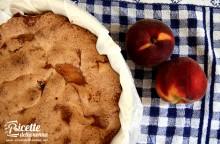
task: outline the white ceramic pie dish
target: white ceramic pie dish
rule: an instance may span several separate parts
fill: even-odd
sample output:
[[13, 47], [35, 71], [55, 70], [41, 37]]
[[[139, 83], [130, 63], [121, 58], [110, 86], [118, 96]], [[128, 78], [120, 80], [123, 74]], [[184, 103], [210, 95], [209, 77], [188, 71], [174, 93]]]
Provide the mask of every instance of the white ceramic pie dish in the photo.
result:
[[140, 133], [140, 124], [142, 116], [143, 107], [141, 103], [140, 99], [137, 93], [131, 73], [120, 51], [121, 51], [120, 47], [116, 44], [108, 34], [108, 30], [94, 17], [85, 11], [77, 7], [75, 4], [68, 0], [0, 0], [0, 24], [4, 23], [14, 15], [12, 14], [18, 13], [18, 12], [22, 14], [27, 13], [40, 13], [46, 11], [51, 11], [54, 13], [62, 15], [67, 17], [71, 23], [78, 25], [88, 30], [98, 37], [96, 45], [99, 54], [107, 56], [113, 69], [120, 75], [120, 82], [122, 87], [122, 91], [121, 96], [119, 102], [120, 112], [119, 116], [121, 124], [121, 129], [111, 142], [113, 144], [132, 144], [136, 143]]

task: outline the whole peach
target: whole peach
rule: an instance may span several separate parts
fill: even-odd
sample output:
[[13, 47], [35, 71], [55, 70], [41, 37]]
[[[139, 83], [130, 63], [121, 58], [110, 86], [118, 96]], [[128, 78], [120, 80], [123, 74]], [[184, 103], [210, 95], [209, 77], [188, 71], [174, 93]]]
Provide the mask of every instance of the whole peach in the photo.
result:
[[190, 58], [186, 57], [181, 57], [173, 60], [168, 61], [161, 64], [158, 67], [156, 78], [156, 90], [159, 96], [165, 100], [169, 102], [174, 104], [177, 103], [187, 103], [199, 100], [204, 96], [206, 91], [207, 85], [207, 79], [205, 74], [197, 62]]
[[173, 34], [171, 30], [167, 25], [160, 21], [155, 19], [145, 19], [137, 22], [133, 25], [131, 27], [128, 31], [126, 37], [126, 46], [128, 53], [133, 61], [138, 64], [141, 65], [148, 67], [152, 67], [168, 59], [172, 52], [174, 47], [174, 38]]

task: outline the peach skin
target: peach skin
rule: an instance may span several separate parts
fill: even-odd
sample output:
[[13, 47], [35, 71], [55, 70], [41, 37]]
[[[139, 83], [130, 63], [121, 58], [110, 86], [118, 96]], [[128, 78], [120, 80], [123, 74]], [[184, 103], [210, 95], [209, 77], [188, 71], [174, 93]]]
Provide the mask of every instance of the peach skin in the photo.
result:
[[152, 67], [168, 59], [172, 52], [174, 47], [174, 37], [172, 32], [170, 28], [162, 22], [158, 20], [152, 19], [145, 19], [137, 22], [128, 30], [126, 37], [126, 46], [128, 53], [133, 61], [138, 64], [141, 65], [148, 67]]
[[205, 74], [197, 62], [190, 58], [186, 57], [181, 57], [173, 60], [168, 61], [161, 64], [158, 67], [156, 78], [156, 90], [158, 95], [163, 99], [169, 102], [174, 104], [179, 103], [188, 103], [196, 101], [201, 99], [205, 94], [207, 86], [207, 79]]

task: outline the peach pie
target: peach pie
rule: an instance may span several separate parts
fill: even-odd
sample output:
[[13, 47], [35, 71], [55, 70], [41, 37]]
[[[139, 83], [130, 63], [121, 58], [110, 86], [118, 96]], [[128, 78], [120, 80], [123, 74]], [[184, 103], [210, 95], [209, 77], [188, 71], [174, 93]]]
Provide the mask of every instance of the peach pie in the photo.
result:
[[7, 137], [4, 131], [4, 124], [9, 121], [16, 120], [22, 124], [36, 123], [40, 125], [41, 131], [48, 133], [48, 141], [45, 143], [56, 144], [106, 144], [110, 142], [120, 129], [119, 112], [118, 100], [121, 94], [121, 88], [119, 80], [119, 75], [112, 69], [107, 57], [99, 54], [96, 49], [97, 37], [88, 31], [76, 25], [71, 24], [66, 17], [54, 14], [50, 12], [37, 15], [22, 15], [16, 14], [6, 23], [0, 25], [0, 143], [4, 143]]

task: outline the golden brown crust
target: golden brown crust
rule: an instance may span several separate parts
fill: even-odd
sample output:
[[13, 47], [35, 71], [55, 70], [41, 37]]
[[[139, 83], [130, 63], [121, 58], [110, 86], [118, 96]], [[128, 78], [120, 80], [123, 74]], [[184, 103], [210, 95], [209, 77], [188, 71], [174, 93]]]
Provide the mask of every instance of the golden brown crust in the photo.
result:
[[[33, 121], [41, 125], [41, 130], [49, 134], [48, 143], [59, 144], [71, 143], [78, 144], [87, 144], [85, 143], [96, 144], [109, 143], [120, 127], [118, 103], [121, 91], [118, 75], [112, 69], [106, 57], [98, 54], [96, 50], [96, 44], [97, 38], [88, 31], [77, 26], [70, 24], [65, 17], [48, 12], [42, 15], [30, 16], [17, 16], [12, 18], [0, 27], [0, 127], [6, 122], [12, 120], [18, 120], [19, 123], [27, 124]], [[0, 130], [0, 143], [5, 142], [5, 135], [2, 128]]]

